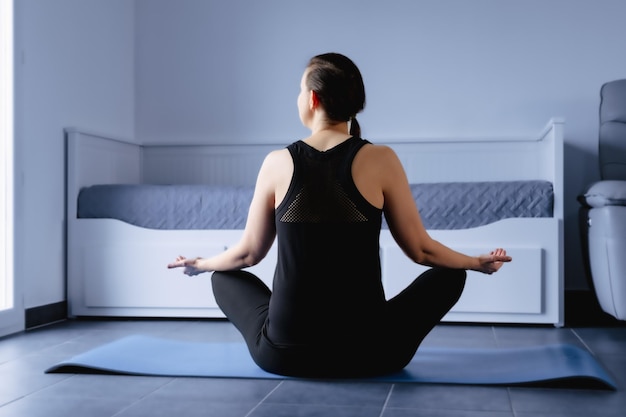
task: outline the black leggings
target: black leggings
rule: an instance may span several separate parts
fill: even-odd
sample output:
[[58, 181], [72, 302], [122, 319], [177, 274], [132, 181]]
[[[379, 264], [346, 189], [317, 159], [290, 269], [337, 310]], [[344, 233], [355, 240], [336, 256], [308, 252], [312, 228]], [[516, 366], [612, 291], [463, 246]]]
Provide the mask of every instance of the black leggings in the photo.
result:
[[265, 327], [271, 292], [263, 282], [251, 273], [244, 271], [215, 272], [212, 277], [213, 292], [218, 304], [226, 316], [242, 334], [253, 359], [260, 367], [269, 372], [289, 376], [340, 378], [371, 376], [400, 371], [409, 363], [424, 338], [460, 298], [465, 284], [466, 272], [462, 270], [434, 268], [423, 273], [398, 295], [386, 302], [383, 310], [376, 321], [360, 327], [367, 329], [359, 339], [348, 346], [322, 340], [315, 346], [279, 346], [272, 343], [265, 335]]

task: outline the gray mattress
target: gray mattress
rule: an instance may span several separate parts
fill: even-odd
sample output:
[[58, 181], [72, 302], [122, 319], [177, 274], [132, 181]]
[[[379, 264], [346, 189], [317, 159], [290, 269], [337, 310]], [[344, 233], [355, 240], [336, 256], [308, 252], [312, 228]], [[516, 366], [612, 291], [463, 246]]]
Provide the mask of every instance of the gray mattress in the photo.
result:
[[[80, 190], [78, 201], [78, 218], [113, 218], [141, 227], [156, 229], [244, 229], [249, 206], [253, 193], [253, 187], [237, 187], [198, 185], [120, 185], [94, 185]], [[520, 217], [553, 217], [553, 189], [551, 183], [544, 181], [508, 181], [504, 182], [463, 182], [420, 184], [411, 184], [411, 190], [427, 229], [464, 229], [488, 224], [505, 218]]]

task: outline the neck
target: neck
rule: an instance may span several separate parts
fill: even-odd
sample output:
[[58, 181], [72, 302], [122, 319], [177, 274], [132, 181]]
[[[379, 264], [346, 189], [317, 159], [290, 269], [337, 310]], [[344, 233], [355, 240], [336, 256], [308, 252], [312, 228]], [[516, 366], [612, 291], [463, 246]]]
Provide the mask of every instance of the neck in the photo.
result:
[[347, 135], [349, 132], [349, 126], [348, 122], [333, 122], [329, 120], [323, 108], [319, 105], [313, 112], [311, 117], [306, 125], [311, 131], [311, 136], [315, 136], [321, 133], [325, 133], [327, 134], [331, 133]]
[[325, 151], [332, 148], [350, 138], [350, 136], [347, 122], [342, 122], [334, 124], [325, 123], [319, 122], [321, 123], [312, 124], [311, 129], [311, 136], [304, 140], [309, 145], [321, 151]]
[[349, 135], [348, 122], [341, 122], [336, 124], [327, 124], [329, 123], [320, 124], [311, 128], [311, 136], [322, 135], [337, 135], [335, 134], [344, 135]]

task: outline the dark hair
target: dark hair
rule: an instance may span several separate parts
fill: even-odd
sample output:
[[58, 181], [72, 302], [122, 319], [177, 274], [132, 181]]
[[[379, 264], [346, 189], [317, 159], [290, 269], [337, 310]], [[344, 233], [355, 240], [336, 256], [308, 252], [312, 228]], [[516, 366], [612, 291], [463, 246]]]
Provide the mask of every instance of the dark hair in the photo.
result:
[[346, 56], [336, 53], [326, 53], [314, 57], [309, 61], [306, 82], [307, 87], [316, 93], [329, 119], [336, 122], [350, 121], [350, 134], [354, 136], [360, 136], [361, 132], [359, 124], [356, 119], [356, 114], [363, 110], [365, 106], [365, 89], [361, 74], [357, 66]]

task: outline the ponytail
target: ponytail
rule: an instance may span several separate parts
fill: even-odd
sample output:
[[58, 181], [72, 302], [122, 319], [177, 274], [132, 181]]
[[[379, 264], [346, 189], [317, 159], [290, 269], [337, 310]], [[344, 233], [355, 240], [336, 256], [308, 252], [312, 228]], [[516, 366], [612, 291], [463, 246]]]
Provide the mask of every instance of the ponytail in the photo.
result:
[[352, 136], [360, 137], [361, 135], [361, 129], [359, 124], [355, 116], [354, 116], [350, 118], [349, 123], [350, 125], [349, 130], [349, 134]]

